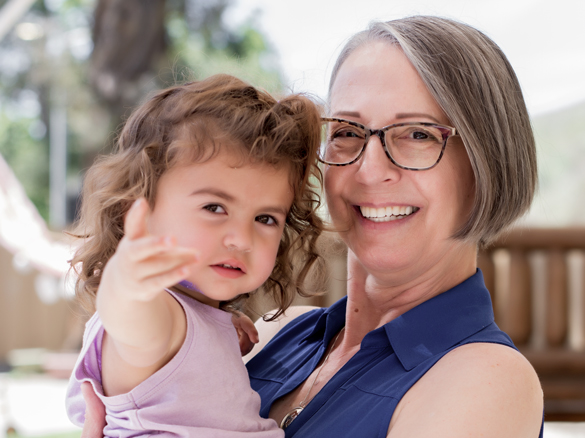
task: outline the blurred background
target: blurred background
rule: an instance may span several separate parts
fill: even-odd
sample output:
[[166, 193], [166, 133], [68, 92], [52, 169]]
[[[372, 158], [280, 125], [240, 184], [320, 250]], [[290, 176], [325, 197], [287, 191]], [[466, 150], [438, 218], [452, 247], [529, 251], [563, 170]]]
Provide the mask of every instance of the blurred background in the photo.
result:
[[[585, 26], [584, 0], [439, 0], [359, 0], [299, 0], [292, 2], [265, 0], [0, 0], [0, 436], [79, 436], [65, 417], [63, 404], [66, 379], [79, 348], [85, 315], [73, 302], [71, 282], [65, 275], [71, 248], [64, 233], [74, 220], [84, 173], [98, 154], [110, 151], [115, 134], [126, 116], [149, 92], [185, 80], [200, 79], [219, 72], [234, 74], [273, 93], [306, 92], [324, 102], [331, 67], [345, 40], [373, 20], [388, 20], [418, 13], [446, 16], [469, 23], [488, 34], [502, 47], [517, 72], [533, 120], [539, 157], [540, 186], [532, 211], [518, 224], [519, 234], [503, 240], [479, 257], [494, 298], [498, 322], [525, 351], [546, 383], [544, 393], [551, 394], [546, 419], [572, 422], [547, 423], [547, 437], [585, 436], [585, 314]], [[343, 294], [343, 247], [331, 267], [330, 295], [313, 302], [324, 306]]]

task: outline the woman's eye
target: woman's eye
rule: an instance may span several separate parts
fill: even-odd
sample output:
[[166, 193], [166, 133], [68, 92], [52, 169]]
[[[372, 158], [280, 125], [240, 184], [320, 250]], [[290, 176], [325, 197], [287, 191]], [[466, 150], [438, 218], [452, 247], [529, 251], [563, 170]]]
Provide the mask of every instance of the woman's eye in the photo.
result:
[[358, 131], [354, 130], [346, 129], [341, 129], [332, 133], [331, 139], [342, 138], [363, 138], [364, 136], [363, 134]]
[[225, 209], [220, 205], [216, 204], [211, 204], [207, 205], [203, 208], [213, 213], [222, 214], [226, 213]]
[[273, 217], [269, 215], [261, 215], [256, 217], [256, 221], [266, 225], [278, 225], [278, 221]]
[[423, 140], [428, 138], [429, 137], [428, 134], [422, 131], [416, 131], [411, 134], [411, 135], [413, 139], [418, 140]]
[[441, 132], [437, 130], [432, 128], [427, 129], [423, 129], [417, 128], [419, 129], [414, 129], [410, 132], [409, 137], [414, 140], [425, 140], [438, 142], [442, 142], [442, 137]]

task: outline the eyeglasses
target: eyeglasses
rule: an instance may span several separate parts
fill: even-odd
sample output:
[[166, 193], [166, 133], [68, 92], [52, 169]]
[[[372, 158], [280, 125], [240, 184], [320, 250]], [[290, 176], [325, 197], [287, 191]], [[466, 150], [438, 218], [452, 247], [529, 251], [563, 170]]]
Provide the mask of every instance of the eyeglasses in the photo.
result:
[[441, 160], [449, 137], [457, 135], [456, 128], [436, 124], [419, 122], [411, 122], [388, 125], [380, 129], [372, 129], [355, 122], [337, 118], [322, 118], [321, 143], [319, 154], [319, 160], [327, 165], [336, 166], [343, 166], [353, 164], [362, 156], [369, 141], [372, 136], [378, 136], [386, 154], [393, 164], [403, 169], [410, 170], [425, 170], [433, 168]]

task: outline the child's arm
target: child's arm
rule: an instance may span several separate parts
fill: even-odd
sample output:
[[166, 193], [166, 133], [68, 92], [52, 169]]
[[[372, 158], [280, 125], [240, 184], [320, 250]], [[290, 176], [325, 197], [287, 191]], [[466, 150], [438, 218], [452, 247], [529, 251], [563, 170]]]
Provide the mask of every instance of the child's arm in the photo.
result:
[[164, 288], [169, 287], [184, 279], [188, 272], [188, 268], [196, 259], [195, 251], [176, 247], [172, 238], [155, 237], [148, 234], [147, 225], [148, 203], [142, 198], [136, 202], [127, 214], [125, 221], [125, 237], [121, 240], [115, 253], [105, 267], [97, 295], [97, 310], [106, 331], [102, 347], [102, 383], [105, 394], [109, 396], [127, 392], [165, 365], [176, 353], [182, 344], [186, 331], [186, 321], [182, 308], [171, 295], [165, 292]]

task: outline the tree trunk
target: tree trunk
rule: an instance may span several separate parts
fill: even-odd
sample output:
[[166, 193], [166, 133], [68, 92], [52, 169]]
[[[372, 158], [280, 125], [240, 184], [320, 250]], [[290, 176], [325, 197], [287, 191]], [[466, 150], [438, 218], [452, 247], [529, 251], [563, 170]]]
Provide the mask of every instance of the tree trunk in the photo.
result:
[[91, 60], [90, 80], [99, 98], [106, 102], [113, 114], [121, 114], [122, 109], [135, 105], [142, 95], [140, 82], [144, 80], [145, 74], [149, 73], [166, 48], [164, 23], [165, 17], [165, 0], [98, 0], [95, 12], [95, 19], [93, 33], [94, 47]]

